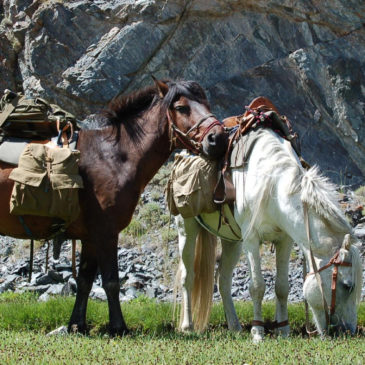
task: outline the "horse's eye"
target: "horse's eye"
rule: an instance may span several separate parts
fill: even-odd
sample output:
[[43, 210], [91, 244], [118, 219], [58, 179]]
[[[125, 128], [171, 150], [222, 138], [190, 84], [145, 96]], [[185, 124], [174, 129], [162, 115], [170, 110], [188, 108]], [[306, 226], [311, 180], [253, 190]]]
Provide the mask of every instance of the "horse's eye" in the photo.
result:
[[342, 280], [342, 285], [344, 289], [350, 293], [353, 291], [354, 287], [353, 283], [352, 282], [348, 280], [344, 280], [343, 282]]
[[189, 114], [190, 112], [190, 107], [186, 105], [177, 105], [174, 109], [180, 113], [185, 114]]

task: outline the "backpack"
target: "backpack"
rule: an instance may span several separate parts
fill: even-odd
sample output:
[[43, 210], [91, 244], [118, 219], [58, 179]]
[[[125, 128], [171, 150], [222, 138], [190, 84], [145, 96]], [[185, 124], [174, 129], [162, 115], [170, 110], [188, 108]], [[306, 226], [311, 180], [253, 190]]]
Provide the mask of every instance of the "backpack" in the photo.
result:
[[0, 136], [8, 136], [22, 138], [28, 138], [36, 140], [47, 139], [58, 135], [60, 131], [69, 123], [74, 131], [78, 129], [76, 118], [70, 113], [64, 110], [55, 104], [52, 104], [41, 98], [29, 98], [20, 93], [15, 93], [9, 90], [5, 90], [0, 102]]

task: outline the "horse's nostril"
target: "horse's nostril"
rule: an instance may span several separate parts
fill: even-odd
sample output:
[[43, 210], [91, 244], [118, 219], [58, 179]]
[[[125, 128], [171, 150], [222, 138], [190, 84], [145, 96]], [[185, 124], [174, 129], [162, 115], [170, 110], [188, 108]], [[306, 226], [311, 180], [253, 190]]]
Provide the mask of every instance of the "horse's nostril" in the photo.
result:
[[215, 134], [213, 133], [209, 134], [208, 133], [207, 140], [208, 138], [208, 143], [211, 144], [215, 144], [216, 142]]

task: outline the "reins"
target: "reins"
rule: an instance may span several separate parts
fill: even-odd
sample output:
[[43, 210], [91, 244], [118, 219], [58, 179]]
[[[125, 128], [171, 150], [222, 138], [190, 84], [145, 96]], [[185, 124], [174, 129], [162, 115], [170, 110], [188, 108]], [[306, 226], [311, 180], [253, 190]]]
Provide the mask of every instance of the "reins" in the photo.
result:
[[[303, 211], [306, 231], [309, 247], [310, 259], [313, 270], [312, 272], [306, 273], [304, 280], [311, 275], [315, 275], [321, 294], [323, 309], [325, 314], [327, 331], [329, 331], [331, 324], [331, 317], [335, 314], [336, 298], [337, 281], [338, 271], [339, 266], [351, 267], [352, 263], [348, 262], [344, 262], [339, 259], [340, 251], [339, 248], [332, 257], [327, 264], [318, 269], [314, 257], [312, 247], [312, 242], [310, 230], [308, 211], [308, 207], [307, 203], [303, 202]], [[333, 266], [331, 286], [331, 302], [329, 306], [324, 296], [323, 283], [321, 277], [319, 273], [330, 267]], [[309, 331], [309, 326], [308, 305], [305, 300], [306, 314], [306, 330], [309, 335], [313, 334], [317, 331]]]

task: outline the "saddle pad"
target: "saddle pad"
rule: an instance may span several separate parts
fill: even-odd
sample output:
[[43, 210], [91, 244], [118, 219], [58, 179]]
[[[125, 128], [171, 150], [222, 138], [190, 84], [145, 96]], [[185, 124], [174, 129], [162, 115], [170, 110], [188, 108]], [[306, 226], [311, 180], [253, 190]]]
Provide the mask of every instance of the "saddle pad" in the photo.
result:
[[[0, 145], [0, 161], [17, 166], [19, 163], [19, 159], [21, 155], [25, 149], [28, 144], [32, 142], [32, 140], [13, 137], [3, 137], [3, 141]], [[78, 137], [78, 132], [74, 132], [72, 140], [70, 143], [69, 148], [72, 150], [76, 150], [76, 146]], [[51, 139], [56, 145], [57, 141], [57, 137]]]
[[230, 168], [236, 168], [243, 167], [254, 146], [256, 142], [260, 137], [262, 133], [262, 128], [254, 129], [250, 131], [246, 134], [240, 137], [235, 144], [231, 153], [230, 160]]
[[0, 161], [2, 161], [6, 163], [14, 165], [18, 165], [20, 156], [24, 150], [27, 145], [27, 144], [31, 142], [31, 140], [27, 140], [13, 137], [5, 137], [3, 141], [0, 145]]
[[199, 224], [212, 234], [217, 236], [226, 241], [234, 243], [241, 241], [242, 239], [241, 231], [228, 205], [229, 204], [223, 204], [222, 211], [221, 226], [219, 227], [220, 214], [218, 210], [212, 213], [203, 213], [195, 217]]

